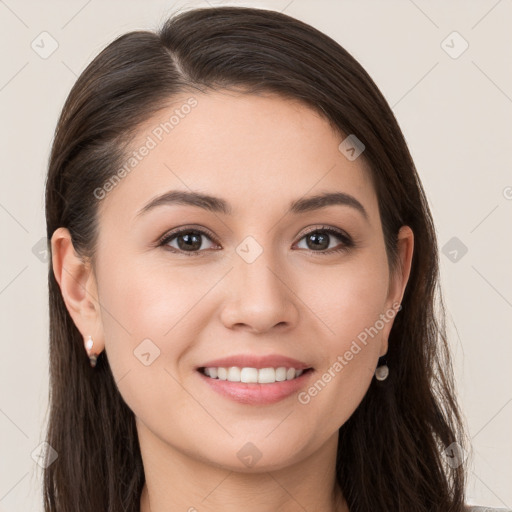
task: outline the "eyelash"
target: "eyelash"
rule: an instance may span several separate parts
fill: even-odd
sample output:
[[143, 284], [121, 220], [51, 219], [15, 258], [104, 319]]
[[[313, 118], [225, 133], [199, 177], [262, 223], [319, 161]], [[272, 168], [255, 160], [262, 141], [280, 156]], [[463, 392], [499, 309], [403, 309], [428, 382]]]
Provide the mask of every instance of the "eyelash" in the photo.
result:
[[[316, 228], [302, 235], [299, 241], [308, 236], [314, 233], [320, 232], [335, 236], [341, 239], [342, 243], [341, 247], [334, 249], [318, 251], [309, 250], [310, 253], [317, 254], [322, 256], [345, 252], [352, 248], [356, 245], [350, 237], [342, 231], [328, 226], [323, 226], [319, 228]], [[161, 237], [157, 243], [158, 247], [166, 246], [169, 242], [178, 236], [187, 233], [192, 233], [206, 236], [213, 242], [220, 245], [213, 234], [209, 231], [205, 229], [189, 228], [185, 227], [167, 233]], [[191, 251], [184, 251], [171, 247], [165, 248], [171, 252], [188, 256], [202, 256], [205, 250]]]

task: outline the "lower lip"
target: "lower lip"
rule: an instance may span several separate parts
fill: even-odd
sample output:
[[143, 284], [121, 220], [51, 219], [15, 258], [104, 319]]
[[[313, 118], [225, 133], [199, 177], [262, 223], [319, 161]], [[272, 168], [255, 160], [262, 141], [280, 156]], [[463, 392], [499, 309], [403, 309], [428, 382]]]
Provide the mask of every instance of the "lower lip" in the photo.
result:
[[290, 380], [266, 384], [233, 382], [225, 380], [213, 379], [205, 375], [198, 370], [197, 373], [212, 389], [220, 394], [240, 403], [258, 405], [272, 404], [280, 401], [288, 397], [303, 388], [314, 371], [310, 369], [302, 374], [297, 378]]

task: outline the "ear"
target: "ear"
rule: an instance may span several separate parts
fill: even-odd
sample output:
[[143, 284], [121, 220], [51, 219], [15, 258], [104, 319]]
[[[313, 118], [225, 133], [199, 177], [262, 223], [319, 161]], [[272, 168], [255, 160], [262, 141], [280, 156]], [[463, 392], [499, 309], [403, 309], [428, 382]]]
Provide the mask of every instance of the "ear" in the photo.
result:
[[60, 227], [54, 233], [51, 239], [53, 271], [67, 309], [75, 325], [82, 335], [85, 342], [91, 335], [94, 343], [92, 351], [99, 355], [105, 346], [98, 299], [96, 279], [91, 265], [76, 253], [68, 229]]
[[396, 270], [390, 276], [388, 291], [384, 315], [386, 319], [382, 334], [381, 357], [387, 353], [389, 336], [395, 317], [398, 313], [410, 274], [411, 267], [414, 248], [414, 235], [412, 229], [408, 226], [402, 226], [398, 232], [397, 239], [398, 264]]

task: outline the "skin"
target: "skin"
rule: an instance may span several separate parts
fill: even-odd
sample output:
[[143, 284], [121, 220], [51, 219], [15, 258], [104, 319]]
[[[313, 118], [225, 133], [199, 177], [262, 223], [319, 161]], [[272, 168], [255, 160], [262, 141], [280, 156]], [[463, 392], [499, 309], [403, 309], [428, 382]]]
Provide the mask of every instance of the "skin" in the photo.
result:
[[[386, 354], [391, 319], [308, 404], [299, 403], [296, 394], [272, 405], [244, 405], [215, 393], [203, 382], [194, 368], [209, 360], [239, 353], [287, 355], [308, 363], [315, 369], [305, 389], [312, 385], [346, 352], [358, 335], [401, 301], [409, 275], [413, 249], [413, 233], [407, 225], [400, 228], [398, 245], [402, 269], [390, 275], [376, 196], [363, 156], [351, 162], [337, 149], [342, 139], [318, 113], [298, 102], [271, 95], [251, 95], [225, 91], [194, 95], [199, 104], [100, 202], [96, 268], [76, 256], [66, 229], [60, 227], [52, 237], [53, 268], [70, 315], [85, 339], [92, 334], [95, 352], [105, 350], [122, 397], [135, 414], [146, 478], [140, 506], [141, 512], [186, 511], [283, 511], [348, 511], [346, 504], [334, 481], [338, 430], [354, 411], [369, 388], [380, 355]], [[192, 190], [221, 197], [231, 204], [233, 215], [214, 213], [189, 205], [162, 205], [138, 217], [137, 212], [154, 197], [168, 190]], [[336, 205], [305, 213], [284, 215], [291, 201], [323, 191], [341, 191], [355, 196], [368, 212], [368, 221], [353, 207]], [[210, 230], [217, 240], [202, 236], [201, 256], [173, 253], [169, 247], [179, 251], [178, 238], [159, 248], [155, 242], [174, 227], [189, 226]], [[331, 234], [326, 245], [316, 249], [304, 234], [324, 226], [343, 229], [357, 245], [337, 254], [330, 249], [342, 247], [344, 241]], [[139, 129], [133, 147], [139, 147], [155, 127], [186, 101], [190, 94], [176, 99]], [[235, 249], [250, 234], [264, 251], [253, 263], [247, 263]], [[132, 352], [147, 337], [160, 349], [160, 355], [147, 367]], [[249, 441], [257, 447], [262, 457], [250, 468], [236, 454]]]

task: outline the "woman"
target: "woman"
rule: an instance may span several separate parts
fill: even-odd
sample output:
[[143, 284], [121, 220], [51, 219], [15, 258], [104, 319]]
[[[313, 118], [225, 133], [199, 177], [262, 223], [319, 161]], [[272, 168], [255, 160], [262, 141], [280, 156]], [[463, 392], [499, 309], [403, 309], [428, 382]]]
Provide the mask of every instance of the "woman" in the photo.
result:
[[464, 436], [454, 391], [441, 310], [434, 309], [439, 268], [435, 232], [425, 194], [398, 124], [378, 88], [359, 64], [336, 42], [306, 24], [278, 12], [246, 8], [220, 7], [187, 11], [169, 20], [158, 34], [142, 31], [125, 34], [102, 51], [81, 75], [67, 99], [58, 124], [50, 160], [46, 192], [47, 233], [53, 260], [49, 271], [50, 305], [51, 404], [47, 441], [60, 456], [45, 470], [45, 511], [185, 511], [278, 510], [450, 512], [464, 511]]

